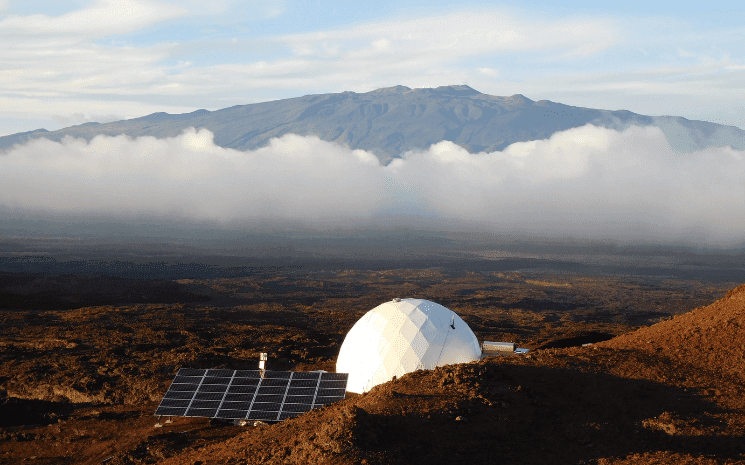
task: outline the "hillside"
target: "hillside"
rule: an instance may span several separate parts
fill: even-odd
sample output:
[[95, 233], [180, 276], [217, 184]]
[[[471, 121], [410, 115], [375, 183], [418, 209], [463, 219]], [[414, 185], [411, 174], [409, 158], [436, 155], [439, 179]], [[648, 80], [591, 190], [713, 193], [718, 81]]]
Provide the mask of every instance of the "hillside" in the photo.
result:
[[710, 370], [720, 376], [733, 376], [745, 384], [745, 284], [730, 291], [727, 296], [711, 304], [648, 327], [615, 338], [597, 345], [604, 347], [623, 350], [638, 350], [663, 354], [679, 363], [691, 364], [703, 370]]

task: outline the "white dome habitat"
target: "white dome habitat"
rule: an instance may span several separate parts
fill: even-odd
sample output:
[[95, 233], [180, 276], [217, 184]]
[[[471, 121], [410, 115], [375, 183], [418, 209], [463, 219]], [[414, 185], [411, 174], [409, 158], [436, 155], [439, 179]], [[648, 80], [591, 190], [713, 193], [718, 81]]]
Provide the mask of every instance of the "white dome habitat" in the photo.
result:
[[477, 338], [467, 324], [454, 312], [439, 304], [424, 299], [395, 299], [369, 310], [348, 332], [341, 347], [336, 366], [337, 373], [349, 373], [347, 391], [357, 393], [367, 392], [375, 386], [418, 369], [432, 369], [438, 366], [480, 360], [481, 352]]

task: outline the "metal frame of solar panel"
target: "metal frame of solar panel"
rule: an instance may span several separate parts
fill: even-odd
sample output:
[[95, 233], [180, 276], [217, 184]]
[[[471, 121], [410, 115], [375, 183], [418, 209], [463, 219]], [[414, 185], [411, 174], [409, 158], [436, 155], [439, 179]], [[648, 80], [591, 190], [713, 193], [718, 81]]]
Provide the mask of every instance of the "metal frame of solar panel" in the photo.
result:
[[279, 421], [299, 415], [310, 410], [345, 398], [348, 374], [344, 373], [274, 371], [266, 370], [263, 377], [261, 370], [190, 369], [181, 368], [177, 374], [154, 414], [160, 416], [204, 417], [239, 420]]

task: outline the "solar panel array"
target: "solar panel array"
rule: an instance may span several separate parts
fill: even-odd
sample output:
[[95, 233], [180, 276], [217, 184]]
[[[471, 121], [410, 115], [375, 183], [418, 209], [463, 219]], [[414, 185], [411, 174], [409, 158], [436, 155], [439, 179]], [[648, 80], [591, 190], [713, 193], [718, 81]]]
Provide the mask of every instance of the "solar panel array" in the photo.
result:
[[192, 417], [203, 417], [240, 420], [278, 421], [299, 415], [310, 410], [345, 398], [348, 373], [304, 372], [276, 371], [266, 370], [263, 377], [260, 370], [190, 369], [180, 369], [157, 409], [154, 415]]

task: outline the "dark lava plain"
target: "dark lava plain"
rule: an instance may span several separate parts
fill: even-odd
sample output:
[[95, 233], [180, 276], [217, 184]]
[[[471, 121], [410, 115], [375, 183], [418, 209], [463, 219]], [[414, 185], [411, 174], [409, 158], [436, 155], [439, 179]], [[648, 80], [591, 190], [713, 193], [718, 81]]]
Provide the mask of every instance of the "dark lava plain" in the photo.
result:
[[[347, 243], [333, 239], [308, 241], [302, 239], [258, 240], [250, 245], [209, 246], [204, 244], [0, 237], [0, 463], [83, 464], [220, 463], [542, 463], [745, 463], [745, 377], [736, 368], [745, 349], [741, 312], [713, 330], [691, 319], [691, 333], [707, 336], [656, 344], [669, 336], [632, 337], [638, 329], [669, 326], [694, 309], [712, 304], [745, 280], [744, 254], [601, 246], [501, 244], [406, 234], [376, 242], [361, 236]], [[361, 314], [394, 297], [415, 297], [435, 301], [456, 311], [482, 340], [511, 341], [531, 349], [530, 356], [499, 357], [407, 375], [364, 394], [279, 424], [241, 427], [206, 419], [180, 419], [156, 429], [153, 412], [179, 367], [256, 369], [260, 352], [268, 352], [271, 370], [332, 370], [344, 336]], [[735, 300], [729, 293], [727, 312], [745, 308], [745, 299]], [[722, 351], [727, 352], [728, 372], [717, 369]], [[709, 343], [715, 331], [727, 343]], [[674, 344], [691, 345], [681, 353]], [[622, 334], [630, 343], [615, 343]]]

